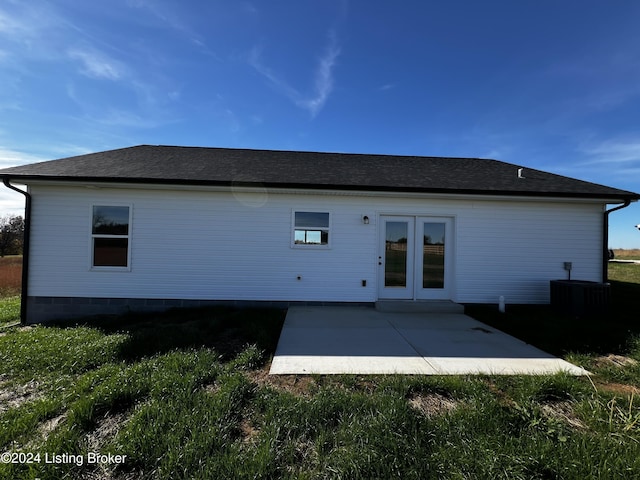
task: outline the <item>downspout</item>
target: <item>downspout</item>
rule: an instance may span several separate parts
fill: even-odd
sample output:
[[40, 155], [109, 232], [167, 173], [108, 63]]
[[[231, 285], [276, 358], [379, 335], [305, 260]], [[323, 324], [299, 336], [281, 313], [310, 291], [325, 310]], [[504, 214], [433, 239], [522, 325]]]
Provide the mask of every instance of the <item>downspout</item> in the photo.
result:
[[25, 196], [25, 208], [23, 249], [21, 303], [20, 320], [21, 324], [24, 325], [27, 323], [28, 277], [29, 279], [28, 271], [29, 263], [30, 239], [31, 195], [26, 191], [24, 191], [10, 184], [10, 179], [7, 177], [3, 177], [3, 182], [6, 187], [20, 193]]
[[617, 210], [625, 208], [629, 206], [632, 201], [628, 199], [624, 201], [624, 204], [618, 206], [604, 212], [603, 233], [603, 260], [602, 279], [603, 283], [608, 283], [608, 264], [609, 260], [608, 251], [608, 242], [609, 234], [608, 236], [609, 222], [609, 214]]

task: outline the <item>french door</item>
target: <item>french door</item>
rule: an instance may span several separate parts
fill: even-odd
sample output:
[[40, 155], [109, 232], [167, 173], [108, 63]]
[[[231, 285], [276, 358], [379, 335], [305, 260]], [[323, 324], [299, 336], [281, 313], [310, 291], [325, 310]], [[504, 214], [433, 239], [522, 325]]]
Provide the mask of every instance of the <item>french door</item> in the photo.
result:
[[378, 296], [382, 299], [451, 299], [452, 271], [453, 219], [448, 217], [404, 216], [386, 215], [380, 217], [380, 241], [378, 261], [379, 269]]

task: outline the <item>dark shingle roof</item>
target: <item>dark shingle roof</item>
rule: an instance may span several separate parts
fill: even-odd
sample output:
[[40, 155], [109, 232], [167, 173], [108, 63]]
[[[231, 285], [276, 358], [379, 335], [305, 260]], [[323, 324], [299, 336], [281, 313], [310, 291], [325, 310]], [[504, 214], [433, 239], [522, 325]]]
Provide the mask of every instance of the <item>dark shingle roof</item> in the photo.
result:
[[[173, 184], [196, 185], [259, 185], [275, 188], [293, 188], [440, 193], [461, 193], [491, 195], [520, 195], [572, 197], [630, 200], [640, 199], [639, 194], [549, 173], [499, 161], [482, 159], [330, 153], [142, 145], [138, 146], [25, 165], [0, 170], [0, 177], [28, 183], [32, 180]], [[522, 168], [522, 178], [518, 178], [518, 168]]]

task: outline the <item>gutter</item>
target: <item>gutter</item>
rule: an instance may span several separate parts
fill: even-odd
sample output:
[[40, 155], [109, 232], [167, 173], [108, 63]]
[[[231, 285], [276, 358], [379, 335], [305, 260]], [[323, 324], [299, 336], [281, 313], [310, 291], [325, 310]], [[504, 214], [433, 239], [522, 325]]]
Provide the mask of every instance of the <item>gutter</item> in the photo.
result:
[[626, 199], [623, 204], [608, 210], [604, 211], [603, 232], [603, 259], [602, 264], [603, 268], [602, 273], [602, 283], [608, 283], [608, 264], [609, 260], [608, 251], [608, 242], [609, 234], [608, 236], [609, 224], [609, 214], [613, 212], [627, 207], [630, 205], [631, 201], [630, 199]]
[[28, 272], [29, 262], [30, 240], [31, 212], [31, 195], [26, 191], [21, 190], [10, 183], [10, 178], [4, 176], [3, 182], [6, 187], [19, 193], [25, 196], [25, 216], [24, 220], [25, 224], [24, 228], [23, 251], [22, 274], [21, 302], [20, 319], [21, 325], [26, 325], [27, 321], [28, 280], [29, 278]]

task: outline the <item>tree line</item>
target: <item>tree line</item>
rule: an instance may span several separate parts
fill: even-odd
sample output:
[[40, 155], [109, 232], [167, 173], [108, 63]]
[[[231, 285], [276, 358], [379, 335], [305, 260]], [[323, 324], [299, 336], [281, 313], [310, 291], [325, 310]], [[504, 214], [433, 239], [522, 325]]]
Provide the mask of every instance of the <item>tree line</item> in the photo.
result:
[[0, 257], [3, 257], [7, 255], [20, 255], [23, 253], [24, 235], [25, 222], [22, 216], [10, 215], [6, 215], [1, 217], [0, 218]]

